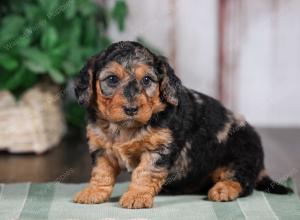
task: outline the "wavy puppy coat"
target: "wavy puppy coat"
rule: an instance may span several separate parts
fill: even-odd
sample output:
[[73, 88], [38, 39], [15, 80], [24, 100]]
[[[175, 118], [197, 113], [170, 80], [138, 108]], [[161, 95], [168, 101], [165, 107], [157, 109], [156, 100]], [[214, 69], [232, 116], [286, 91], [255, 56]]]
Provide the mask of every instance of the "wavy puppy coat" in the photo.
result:
[[135, 42], [119, 42], [112, 45], [99, 54], [91, 58], [81, 71], [77, 81], [75, 91], [79, 102], [86, 107], [88, 115], [87, 135], [90, 151], [94, 158], [95, 163], [89, 185], [74, 197], [74, 202], [90, 204], [106, 202], [111, 196], [116, 177], [122, 168], [132, 172], [132, 178], [128, 191], [120, 198], [120, 205], [125, 208], [148, 208], [153, 206], [153, 200], [155, 195], [160, 192], [177, 193], [197, 193], [204, 192], [208, 193], [208, 199], [214, 201], [229, 201], [241, 196], [249, 195], [255, 188], [273, 193], [286, 194], [291, 190], [275, 183], [265, 173], [263, 161], [263, 153], [260, 138], [251, 126], [240, 116], [233, 113], [225, 108], [216, 100], [198, 92], [189, 89], [183, 86], [166, 60], [155, 55], [141, 45]]

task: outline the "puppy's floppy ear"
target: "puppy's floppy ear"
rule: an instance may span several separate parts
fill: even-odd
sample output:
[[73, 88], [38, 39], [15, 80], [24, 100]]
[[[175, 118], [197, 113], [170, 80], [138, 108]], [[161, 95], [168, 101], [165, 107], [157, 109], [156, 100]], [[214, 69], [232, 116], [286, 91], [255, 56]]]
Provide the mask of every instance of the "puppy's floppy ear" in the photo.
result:
[[181, 88], [182, 85], [180, 79], [176, 76], [172, 67], [170, 66], [165, 57], [159, 56], [158, 58], [160, 71], [163, 75], [163, 78], [161, 82], [160, 89], [161, 94], [163, 99], [164, 100], [169, 103], [176, 106], [178, 105], [178, 92]]
[[94, 66], [95, 66], [94, 63], [95, 63], [94, 58], [90, 58], [85, 65], [81, 70], [78, 77], [75, 82], [75, 94], [80, 105], [82, 105], [86, 107], [89, 106], [93, 93], [93, 86]]
[[95, 87], [94, 80], [95, 82], [96, 72], [97, 72], [103, 68], [108, 61], [110, 61], [111, 57], [109, 57], [109, 53], [110, 54], [116, 50], [116, 47], [121, 43], [115, 43], [89, 59], [81, 70], [79, 75], [76, 81], [75, 82], [75, 94], [80, 105], [87, 107], [91, 104], [92, 97], [95, 90], [94, 85]]

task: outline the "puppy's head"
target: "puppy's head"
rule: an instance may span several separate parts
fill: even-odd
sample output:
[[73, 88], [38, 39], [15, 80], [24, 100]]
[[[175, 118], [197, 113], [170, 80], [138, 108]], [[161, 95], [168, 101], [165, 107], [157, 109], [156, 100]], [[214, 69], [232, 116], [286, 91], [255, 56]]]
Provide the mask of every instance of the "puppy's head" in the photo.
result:
[[81, 71], [78, 79], [75, 84], [75, 92], [79, 103], [85, 106], [96, 110], [98, 117], [116, 123], [121, 123], [128, 126], [139, 126], [147, 124], [152, 115], [164, 110], [167, 105], [178, 105], [177, 89], [181, 86], [181, 82], [175, 75], [173, 70], [164, 58], [155, 55], [139, 43], [126, 41], [113, 44], [99, 54], [89, 59]]

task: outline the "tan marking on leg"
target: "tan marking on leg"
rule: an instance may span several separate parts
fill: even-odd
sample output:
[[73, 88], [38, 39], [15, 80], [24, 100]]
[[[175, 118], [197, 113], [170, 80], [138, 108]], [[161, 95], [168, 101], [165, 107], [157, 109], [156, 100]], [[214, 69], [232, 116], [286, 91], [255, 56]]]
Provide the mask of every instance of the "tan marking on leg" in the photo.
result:
[[93, 168], [92, 172], [92, 176], [89, 185], [84, 189], [75, 195], [73, 201], [77, 203], [90, 204], [102, 203], [107, 201], [110, 197], [115, 183], [115, 179], [119, 172], [119, 168], [117, 162], [105, 156], [102, 156], [97, 159], [97, 165]]
[[211, 176], [213, 181], [213, 183], [214, 183], [225, 180], [229, 180], [233, 178], [235, 174], [235, 172], [231, 169], [228, 167], [220, 167], [216, 169], [212, 172]]
[[212, 201], [219, 201], [217, 202], [224, 201], [230, 201], [234, 200], [239, 196], [242, 191], [242, 189], [240, 183], [236, 181], [228, 180], [224, 180], [226, 181], [222, 181], [218, 182], [209, 190], [208, 195], [208, 199]]
[[153, 154], [149, 153], [146, 153], [142, 155], [141, 161], [137, 168], [133, 171], [131, 183], [127, 192], [123, 194], [119, 202], [121, 207], [126, 208], [133, 208], [131, 209], [140, 208], [149, 208], [153, 206], [154, 196], [160, 191], [162, 186], [164, 183], [167, 176], [167, 170], [163, 168], [157, 168], [154, 164], [157, 159], [158, 155]]

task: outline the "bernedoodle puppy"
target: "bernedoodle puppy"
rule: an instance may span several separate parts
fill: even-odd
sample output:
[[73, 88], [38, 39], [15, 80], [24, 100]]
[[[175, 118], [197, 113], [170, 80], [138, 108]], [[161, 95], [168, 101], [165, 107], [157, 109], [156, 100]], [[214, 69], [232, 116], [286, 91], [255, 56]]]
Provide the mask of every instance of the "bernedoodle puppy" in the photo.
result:
[[218, 101], [199, 92], [184, 87], [165, 58], [156, 55], [138, 43], [126, 41], [113, 44], [103, 51], [89, 60], [83, 68], [75, 84], [75, 92], [79, 102], [86, 107], [88, 116], [87, 135], [90, 152], [95, 161], [90, 182], [87, 187], [77, 194], [74, 198], [74, 202], [89, 204], [102, 203], [109, 200], [117, 176], [122, 168], [132, 172], [130, 185], [127, 192], [122, 195], [119, 202], [121, 207], [128, 208], [152, 208], [155, 195], [160, 192], [175, 193], [207, 193], [209, 201], [230, 201], [242, 196], [250, 195], [254, 188], [272, 193], [286, 194], [292, 190], [272, 181], [266, 173], [264, 168], [262, 144], [258, 135], [253, 128], [240, 115], [236, 114], [222, 106]]

